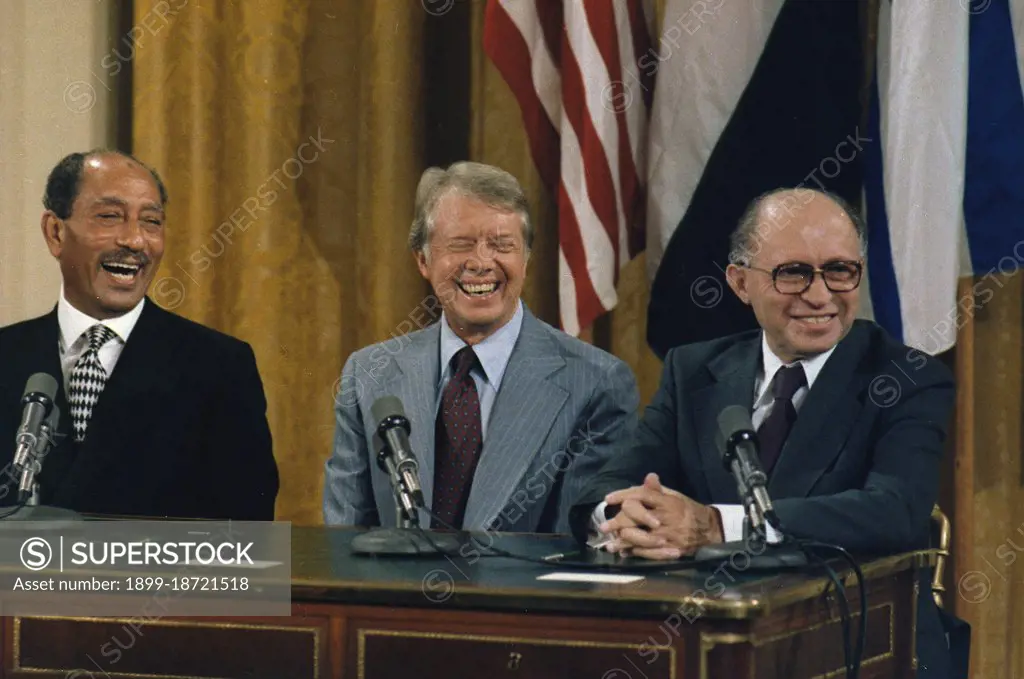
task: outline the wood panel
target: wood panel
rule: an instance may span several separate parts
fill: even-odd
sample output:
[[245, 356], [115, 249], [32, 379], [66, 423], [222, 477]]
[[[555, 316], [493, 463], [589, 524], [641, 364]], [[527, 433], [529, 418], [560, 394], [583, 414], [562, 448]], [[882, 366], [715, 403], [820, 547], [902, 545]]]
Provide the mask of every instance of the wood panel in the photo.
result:
[[970, 405], [958, 417], [969, 429], [962, 461], [968, 463], [958, 470], [957, 486], [968, 508], [958, 508], [958, 521], [954, 528], [958, 560], [966, 562], [957, 569], [957, 612], [971, 623], [971, 676], [976, 679], [1024, 677], [1024, 580], [1021, 576], [1021, 562], [1024, 555], [1024, 505], [1022, 412], [1024, 408], [1024, 276], [1020, 271], [1008, 275], [992, 271], [974, 278], [973, 306], [961, 301], [963, 330], [969, 329], [974, 341], [960, 348], [957, 355], [970, 361], [970, 371], [960, 384]]
[[325, 666], [330, 643], [327, 617], [301, 615], [289, 618], [191, 619], [146, 620], [134, 618], [86, 618], [16, 617], [5, 619], [5, 633], [11, 640], [9, 679], [106, 676], [187, 677], [197, 679], [244, 677], [248, 679], [316, 678], [332, 675]]
[[[682, 658], [679, 651], [670, 647], [678, 638], [661, 635], [663, 621], [635, 621], [550, 615], [447, 611], [438, 609], [382, 609], [364, 607], [348, 609], [346, 676], [370, 679], [395, 676], [389, 673], [396, 666], [388, 656], [425, 658], [421, 676], [456, 677], [465, 670], [467, 676], [498, 676], [484, 670], [516, 671], [523, 677], [563, 677], [568, 675], [554, 671], [566, 660], [554, 660], [559, 656], [577, 663], [577, 675], [600, 677], [617, 669], [626, 673], [634, 665], [643, 664], [650, 678], [681, 676]], [[462, 658], [457, 666], [445, 658]], [[415, 656], [402, 655], [417, 648]], [[653, 659], [649, 666], [645, 659]]]
[[[842, 627], [837, 595], [833, 592], [824, 600], [820, 598], [798, 602], [763, 619], [752, 621], [749, 626], [705, 624], [700, 632], [696, 666], [690, 668], [690, 676], [747, 679], [766, 677], [785, 677], [789, 679], [804, 679], [843, 676], [843, 644]], [[868, 633], [865, 642], [860, 676], [866, 678], [913, 677], [916, 613], [915, 576], [911, 571], [867, 582]], [[851, 580], [846, 583], [851, 615], [851, 644], [855, 642], [860, 618], [859, 589]]]

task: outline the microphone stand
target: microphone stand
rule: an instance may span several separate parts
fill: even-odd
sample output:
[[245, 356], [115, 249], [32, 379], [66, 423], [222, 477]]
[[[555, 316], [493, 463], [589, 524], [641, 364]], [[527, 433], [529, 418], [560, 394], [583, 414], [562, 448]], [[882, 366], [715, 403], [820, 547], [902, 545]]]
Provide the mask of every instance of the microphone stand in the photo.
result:
[[[736, 570], [753, 570], [757, 571], [804, 567], [808, 565], [807, 556], [799, 546], [792, 543], [783, 535], [782, 542], [774, 543], [768, 542], [768, 528], [769, 522], [754, 497], [754, 489], [741, 478], [738, 482], [741, 491], [744, 511], [742, 540], [706, 545], [698, 549], [694, 556], [698, 568], [711, 566], [720, 567], [723, 562], [729, 562]], [[745, 564], [742, 569], [736, 564], [736, 558], [741, 554], [747, 555], [739, 562]]]
[[64, 508], [39, 504], [39, 485], [36, 475], [41, 471], [42, 463], [52, 446], [59, 419], [59, 410], [55, 404], [50, 416], [40, 424], [40, 433], [31, 446], [25, 459], [16, 461], [15, 469], [20, 472], [18, 490], [19, 508], [7, 515], [0, 509], [3, 518], [0, 522], [0, 531], [13, 529], [18, 524], [8, 522], [47, 522], [46, 528], [59, 529], [63, 526], [74, 526], [84, 519], [78, 512]]
[[393, 493], [396, 511], [397, 526], [392, 528], [374, 528], [355, 537], [352, 542], [353, 551], [358, 554], [393, 555], [456, 554], [462, 545], [461, 541], [456, 535], [441, 533], [429, 532], [420, 527], [419, 516], [419, 507], [402, 474], [398, 470], [393, 457], [388, 451], [386, 444], [377, 454], [378, 465], [388, 474]]

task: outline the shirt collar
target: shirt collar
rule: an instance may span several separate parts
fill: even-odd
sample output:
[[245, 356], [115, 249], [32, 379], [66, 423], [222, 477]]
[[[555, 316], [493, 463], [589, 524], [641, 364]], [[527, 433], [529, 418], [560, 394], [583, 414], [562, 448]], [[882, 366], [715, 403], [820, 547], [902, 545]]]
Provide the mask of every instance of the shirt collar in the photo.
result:
[[113, 331], [122, 342], [126, 342], [140, 316], [145, 302], [145, 297], [131, 310], [120, 316], [104, 320], [97, 320], [75, 308], [67, 299], [63, 284], [57, 308], [58, 321], [60, 329], [61, 346], [64, 351], [74, 345], [89, 328], [98, 323], [105, 325]]
[[[473, 347], [475, 353], [483, 370], [485, 379], [495, 390], [499, 389], [502, 378], [521, 330], [524, 315], [521, 301], [517, 301], [516, 311], [511, 319], [499, 329]], [[440, 324], [441, 330], [440, 355], [442, 380], [448, 374], [451, 358], [467, 344], [449, 327], [445, 314], [442, 313]]]
[[[786, 365], [768, 346], [765, 334], [762, 330], [762, 367], [761, 380], [758, 385], [754, 408], [759, 407], [772, 399], [768, 394], [768, 388], [778, 370]], [[790, 365], [801, 364], [804, 369], [808, 390], [813, 386], [814, 382], [820, 373], [826, 362], [835, 349], [835, 345], [828, 350], [809, 359], [801, 359]]]

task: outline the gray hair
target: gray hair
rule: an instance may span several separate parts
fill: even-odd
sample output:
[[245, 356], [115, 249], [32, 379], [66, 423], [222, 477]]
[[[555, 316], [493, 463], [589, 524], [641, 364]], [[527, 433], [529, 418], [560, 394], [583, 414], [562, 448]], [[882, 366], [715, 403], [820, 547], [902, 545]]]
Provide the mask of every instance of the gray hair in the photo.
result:
[[[750, 261], [760, 248], [755, 243], [758, 237], [758, 229], [761, 224], [761, 210], [766, 201], [782, 193], [803, 191], [825, 196], [841, 208], [853, 225], [861, 247], [861, 255], [866, 257], [867, 247], [867, 231], [865, 223], [859, 212], [844, 199], [833, 192], [803, 187], [796, 188], [778, 188], [765, 192], [751, 201], [730, 237], [729, 263], [737, 265], [749, 265]], [[788, 220], [781, 223], [776, 222], [773, 227], [777, 229], [785, 226]], [[792, 213], [787, 206], [786, 211], [791, 218]]]
[[461, 161], [453, 164], [444, 169], [437, 167], [428, 168], [422, 175], [416, 192], [414, 217], [408, 240], [411, 251], [424, 251], [434, 227], [434, 211], [441, 198], [449, 192], [456, 191], [465, 196], [474, 198], [494, 208], [515, 212], [521, 219], [524, 242], [528, 253], [532, 245], [534, 233], [526, 197], [519, 183], [513, 175], [497, 167], [469, 161]]

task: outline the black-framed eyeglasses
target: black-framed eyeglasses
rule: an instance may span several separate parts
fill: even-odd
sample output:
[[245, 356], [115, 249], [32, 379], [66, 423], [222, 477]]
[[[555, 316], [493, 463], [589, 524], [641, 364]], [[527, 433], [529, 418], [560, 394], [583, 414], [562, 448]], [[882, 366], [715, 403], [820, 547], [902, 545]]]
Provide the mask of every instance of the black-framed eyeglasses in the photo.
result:
[[811, 287], [816, 274], [820, 274], [827, 288], [833, 292], [848, 292], [858, 288], [862, 275], [863, 265], [861, 261], [836, 261], [827, 263], [819, 269], [805, 263], [793, 262], [781, 264], [770, 270], [763, 269], [747, 265], [741, 265], [746, 268], [772, 275], [774, 289], [779, 293], [792, 295], [801, 294]]

